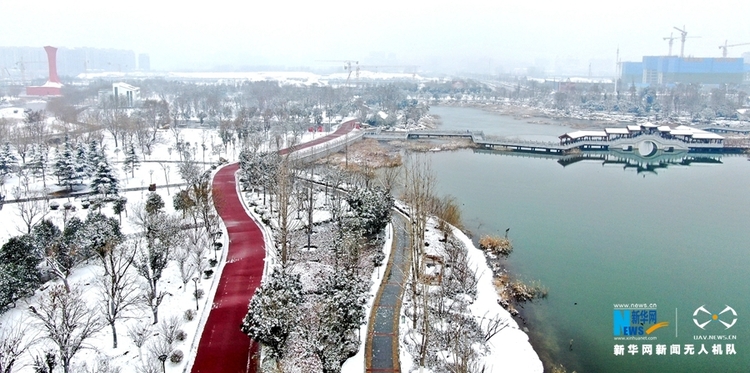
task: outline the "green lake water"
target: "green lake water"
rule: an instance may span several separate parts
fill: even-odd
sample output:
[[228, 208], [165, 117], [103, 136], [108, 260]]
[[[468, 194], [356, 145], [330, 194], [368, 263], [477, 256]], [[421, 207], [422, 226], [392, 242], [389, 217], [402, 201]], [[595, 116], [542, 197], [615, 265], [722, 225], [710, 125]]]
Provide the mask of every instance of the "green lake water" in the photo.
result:
[[[483, 234], [502, 235], [508, 227], [515, 249], [508, 262], [513, 275], [528, 281], [538, 280], [550, 290], [548, 298], [522, 306], [534, 347], [545, 360], [564, 364], [570, 372], [750, 372], [750, 283], [748, 273], [750, 266], [750, 163], [745, 156], [712, 156], [713, 163], [672, 164], [652, 172], [594, 160], [577, 162], [564, 167], [554, 158], [539, 158], [494, 152], [463, 150], [428, 154], [438, 180], [438, 193], [453, 195], [460, 204], [465, 226], [477, 240]], [[532, 124], [475, 109], [434, 107], [430, 110], [443, 118], [442, 129], [483, 130], [487, 134], [549, 141], [569, 129], [563, 126]], [[614, 341], [614, 304], [648, 304], [648, 310], [657, 310], [658, 321], [670, 324], [647, 336], [656, 340]], [[700, 329], [692, 319], [702, 323], [728, 306], [737, 312], [736, 318], [729, 310]], [[652, 355], [642, 355], [642, 345], [652, 345]], [[687, 344], [694, 345], [695, 355], [683, 354]], [[615, 345], [624, 345], [624, 356], [614, 354]], [[666, 355], [656, 355], [657, 345], [666, 345]], [[680, 355], [670, 354], [671, 345], [680, 345]], [[736, 354], [726, 355], [726, 344], [733, 344]], [[729, 330], [718, 322], [736, 320]], [[630, 344], [638, 346], [638, 354], [627, 353]], [[711, 350], [714, 344], [721, 344], [721, 355]], [[710, 313], [692, 315], [701, 306]], [[714, 336], [730, 340], [696, 340]], [[702, 343], [709, 353], [699, 354]]]

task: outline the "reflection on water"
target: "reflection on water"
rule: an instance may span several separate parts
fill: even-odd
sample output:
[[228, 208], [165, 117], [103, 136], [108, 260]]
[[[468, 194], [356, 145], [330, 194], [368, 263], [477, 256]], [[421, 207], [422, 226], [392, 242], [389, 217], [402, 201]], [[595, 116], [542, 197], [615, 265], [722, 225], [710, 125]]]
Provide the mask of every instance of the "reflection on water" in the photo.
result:
[[[743, 156], [689, 153], [653, 154], [646, 158], [627, 154], [591, 152], [561, 156], [482, 150], [461, 150], [452, 152], [431, 152], [427, 154], [436, 172], [438, 195], [453, 195], [461, 206], [464, 226], [476, 236], [499, 234], [510, 226], [515, 250], [507, 262], [511, 272], [526, 280], [538, 280], [551, 290], [546, 300], [523, 305], [533, 345], [543, 359], [564, 364], [570, 371], [620, 373], [643, 372], [675, 373], [690, 372], [747, 372], [750, 365], [750, 323], [740, 315], [750, 314], [747, 296], [750, 292], [747, 270], [750, 266], [750, 231], [746, 228], [750, 217], [750, 163]], [[671, 345], [697, 343], [693, 336], [702, 332], [691, 319], [694, 310], [704, 304], [731, 305], [741, 317], [735, 326], [737, 355], [697, 356], [614, 356], [613, 351], [613, 304], [622, 302], [657, 302], [663, 319], [672, 318], [670, 326], [659, 331], [657, 343]], [[556, 136], [569, 130], [553, 125], [529, 125], [516, 120], [466, 108], [441, 108], [444, 130], [480, 130], [507, 137], [528, 136], [532, 130], [544, 135]], [[636, 177], [632, 175], [657, 175], [661, 177]]]
[[697, 164], [722, 164], [722, 155], [713, 153], [667, 152], [659, 150], [652, 155], [647, 157], [640, 156], [637, 152], [616, 150], [604, 151], [589, 151], [573, 154], [559, 155], [540, 153], [499, 151], [483, 149], [474, 149], [475, 153], [522, 157], [549, 159], [556, 159], [561, 166], [566, 167], [584, 162], [597, 162], [604, 166], [615, 166], [620, 165], [626, 171], [634, 171], [638, 174], [649, 174], [658, 175], [658, 171], [669, 167], [686, 166]]

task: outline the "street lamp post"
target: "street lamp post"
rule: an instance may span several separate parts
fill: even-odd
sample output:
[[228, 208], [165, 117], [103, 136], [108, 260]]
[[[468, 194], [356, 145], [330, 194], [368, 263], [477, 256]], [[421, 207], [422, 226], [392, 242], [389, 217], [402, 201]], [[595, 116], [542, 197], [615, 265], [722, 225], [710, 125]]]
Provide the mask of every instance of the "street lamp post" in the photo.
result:
[[196, 302], [196, 311], [200, 309], [199, 308], [197, 286], [198, 277], [195, 277], [191, 279], [193, 280], [195, 287], [195, 291], [194, 295]]
[[161, 354], [163, 355], [159, 355], [158, 358], [161, 361], [162, 365], [162, 372], [165, 373], [165, 362], [168, 356], [165, 354]]

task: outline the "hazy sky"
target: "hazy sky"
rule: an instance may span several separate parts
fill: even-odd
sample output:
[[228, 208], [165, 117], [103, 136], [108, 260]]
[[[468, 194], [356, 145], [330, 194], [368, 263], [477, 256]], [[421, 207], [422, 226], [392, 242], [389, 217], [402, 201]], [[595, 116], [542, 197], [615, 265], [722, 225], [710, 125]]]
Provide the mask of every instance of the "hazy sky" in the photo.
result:
[[[612, 1], [573, 0], [538, 1], [476, 0], [442, 1], [377, 0], [373, 1], [231, 1], [227, 0], [195, 1], [126, 0], [122, 1], [56, 0], [0, 0], [0, 46], [21, 46], [95, 47], [125, 49], [150, 54], [152, 69], [173, 69], [222, 65], [253, 65], [322, 66], [327, 64], [316, 60], [360, 60], [363, 64], [380, 62], [374, 56], [394, 56], [393, 63], [432, 66], [504, 68], [576, 59], [586, 64], [591, 59], [614, 61], [618, 45], [622, 60], [640, 60], [641, 55], [666, 55], [669, 43], [661, 38], [679, 33], [671, 27], [685, 25], [689, 35], [701, 37], [687, 40], [685, 54], [696, 56], [722, 56], [718, 46], [728, 39], [730, 44], [750, 41], [750, 2], [734, 0], [703, 1], [702, 5], [682, 0], [650, 0]], [[729, 56], [740, 57], [750, 46], [731, 48]], [[680, 40], [674, 42], [674, 53], [679, 53]]]

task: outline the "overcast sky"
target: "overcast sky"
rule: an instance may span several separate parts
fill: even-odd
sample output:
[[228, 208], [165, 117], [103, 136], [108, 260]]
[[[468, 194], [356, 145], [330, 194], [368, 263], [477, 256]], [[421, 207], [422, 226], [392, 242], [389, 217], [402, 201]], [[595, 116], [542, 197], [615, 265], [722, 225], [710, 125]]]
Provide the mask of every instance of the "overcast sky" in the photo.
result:
[[[391, 63], [459, 68], [491, 70], [539, 64], [553, 65], [555, 61], [576, 60], [586, 65], [590, 60], [614, 60], [619, 45], [621, 60], [639, 60], [642, 55], [667, 55], [668, 43], [663, 37], [680, 34], [672, 27], [685, 25], [689, 36], [701, 36], [686, 42], [685, 55], [720, 57], [719, 45], [727, 38], [730, 44], [750, 41], [750, 2], [734, 0], [702, 1], [703, 5], [681, 0], [645, 0], [615, 1], [571, 0], [539, 1], [475, 0], [441, 1], [380, 0], [372, 1], [246, 1], [213, 0], [200, 2], [147, 0], [100, 1], [78, 0], [0, 0], [0, 46], [25, 46], [92, 47], [126, 49], [150, 54], [152, 69], [206, 68], [217, 65], [249, 65], [324, 66], [319, 60], [358, 60], [363, 64], [381, 64], [390, 57]], [[729, 49], [729, 57], [740, 57], [750, 46]], [[680, 40], [674, 42], [674, 53], [679, 53]]]

